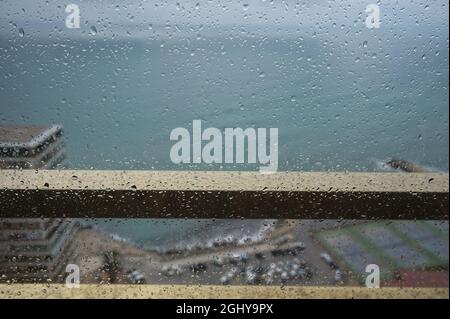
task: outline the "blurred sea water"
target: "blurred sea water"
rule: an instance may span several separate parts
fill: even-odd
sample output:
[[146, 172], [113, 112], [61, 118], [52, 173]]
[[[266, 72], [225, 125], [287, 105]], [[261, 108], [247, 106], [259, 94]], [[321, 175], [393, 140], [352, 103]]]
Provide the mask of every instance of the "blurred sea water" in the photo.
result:
[[[54, 40], [0, 37], [0, 124], [41, 124], [60, 123], [64, 125], [67, 157], [66, 168], [74, 169], [241, 170], [257, 170], [259, 165], [224, 164], [220, 165], [195, 164], [179, 166], [170, 161], [169, 152], [173, 143], [169, 139], [170, 131], [177, 127], [190, 128], [194, 119], [202, 120], [204, 127], [279, 128], [279, 171], [377, 171], [387, 169], [381, 164], [388, 158], [401, 158], [441, 171], [448, 171], [448, 41], [448, 31], [443, 28], [438, 35], [434, 30], [421, 30], [420, 38], [413, 30], [410, 37], [397, 38], [393, 33], [385, 32], [375, 37], [366, 31], [349, 39], [344, 35], [321, 34], [311, 37], [220, 36], [179, 38], [160, 40], [126, 39], [110, 40], [80, 39]], [[255, 234], [265, 221], [201, 221], [122, 220], [118, 221], [95, 221], [98, 227], [145, 246], [157, 245], [186, 239], [196, 229], [209, 229], [211, 236], [222, 229], [224, 236], [236, 229], [242, 234]]]

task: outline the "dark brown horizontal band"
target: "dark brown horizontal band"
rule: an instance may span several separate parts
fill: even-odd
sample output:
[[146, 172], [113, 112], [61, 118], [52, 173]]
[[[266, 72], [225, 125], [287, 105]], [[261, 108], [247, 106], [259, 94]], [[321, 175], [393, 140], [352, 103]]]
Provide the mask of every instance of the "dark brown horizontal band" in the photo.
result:
[[448, 220], [448, 174], [436, 173], [308, 173], [293, 172], [263, 175], [259, 173], [242, 172], [162, 171], [109, 171], [3, 170], [0, 174], [0, 218], [58, 217], [77, 218], [270, 218], [315, 219], [439, 219]]

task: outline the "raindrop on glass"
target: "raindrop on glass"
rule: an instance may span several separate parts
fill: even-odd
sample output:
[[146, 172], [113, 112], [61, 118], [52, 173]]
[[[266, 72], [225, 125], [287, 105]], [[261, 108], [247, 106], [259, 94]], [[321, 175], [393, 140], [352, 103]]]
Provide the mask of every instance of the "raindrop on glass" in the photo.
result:
[[95, 26], [91, 26], [90, 29], [90, 34], [92, 35], [96, 35], [97, 34], [97, 30]]

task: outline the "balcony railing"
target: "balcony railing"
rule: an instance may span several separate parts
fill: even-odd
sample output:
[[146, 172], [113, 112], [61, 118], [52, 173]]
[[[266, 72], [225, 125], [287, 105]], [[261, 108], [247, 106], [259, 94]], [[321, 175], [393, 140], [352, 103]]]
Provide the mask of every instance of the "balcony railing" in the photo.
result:
[[[0, 218], [228, 218], [353, 219], [368, 220], [395, 219], [448, 220], [448, 193], [449, 173], [312, 173], [294, 172], [263, 174], [247, 172], [152, 171], [0, 170]], [[141, 286], [123, 285], [100, 286], [84, 285], [79, 289], [69, 289], [57, 284], [45, 285], [12, 284], [0, 286], [0, 297], [163, 297], [280, 298], [416, 298], [448, 298], [448, 288], [389, 288], [371, 289], [356, 287], [309, 287], [249, 286], [145, 285]]]
[[142, 171], [22, 170], [0, 170], [0, 218], [34, 217], [77, 218], [87, 217], [104, 218], [258, 218], [331, 219], [448, 219], [448, 173], [303, 173], [297, 172], [266, 174], [248, 172]]

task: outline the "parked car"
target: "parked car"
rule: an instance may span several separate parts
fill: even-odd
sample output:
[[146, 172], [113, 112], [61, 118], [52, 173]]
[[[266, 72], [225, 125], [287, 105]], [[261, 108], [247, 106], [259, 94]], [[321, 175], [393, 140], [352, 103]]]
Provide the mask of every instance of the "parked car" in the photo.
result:
[[193, 272], [197, 273], [198, 272], [203, 272], [207, 270], [207, 265], [203, 263], [198, 263], [196, 264], [192, 264], [190, 267], [192, 271]]
[[224, 258], [219, 256], [214, 256], [213, 259], [213, 264], [218, 267], [222, 267], [225, 263], [226, 262]]
[[127, 277], [132, 282], [130, 283], [137, 284], [145, 284], [146, 282], [145, 278], [143, 274], [136, 270], [134, 270], [130, 272]]
[[272, 250], [271, 252], [273, 256], [277, 256], [290, 255], [294, 256], [299, 254], [299, 253], [305, 249], [305, 246], [303, 242], [295, 242], [283, 247], [279, 247]]
[[229, 283], [231, 279], [228, 275], [229, 274], [222, 276], [221, 275], [220, 282], [220, 283], [224, 285], [229, 284]]
[[332, 258], [328, 253], [321, 253], [320, 256], [325, 262], [326, 263], [332, 268], [337, 268], [337, 267]]

